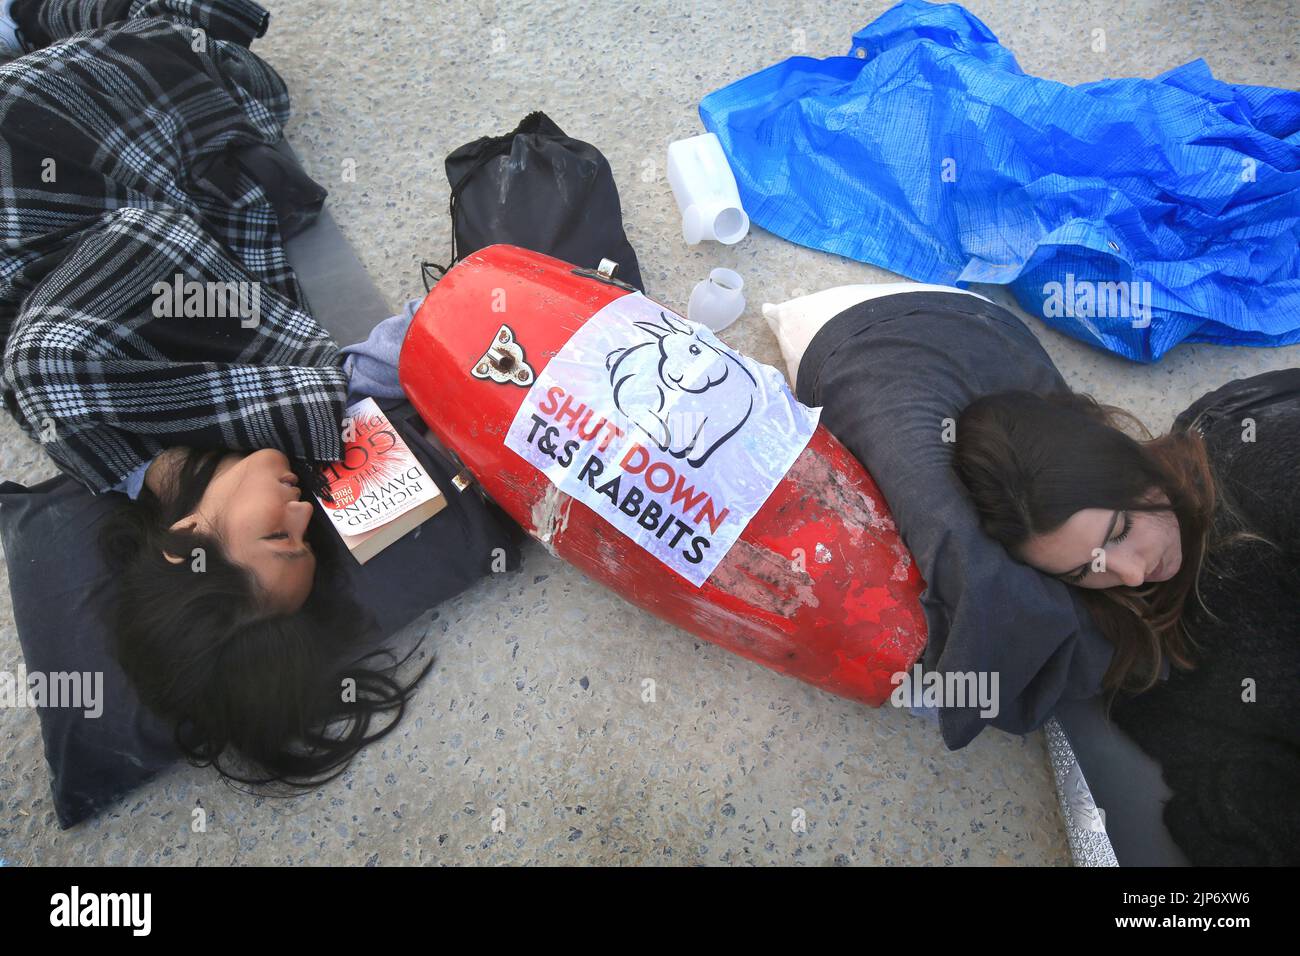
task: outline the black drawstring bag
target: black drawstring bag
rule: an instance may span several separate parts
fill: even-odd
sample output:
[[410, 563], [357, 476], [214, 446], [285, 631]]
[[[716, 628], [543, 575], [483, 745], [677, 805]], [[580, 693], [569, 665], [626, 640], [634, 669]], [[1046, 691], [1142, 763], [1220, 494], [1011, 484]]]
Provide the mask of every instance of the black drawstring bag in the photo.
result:
[[620, 203], [610, 164], [594, 146], [567, 136], [544, 112], [536, 111], [526, 116], [510, 134], [480, 138], [453, 151], [444, 162], [451, 190], [450, 208], [453, 230], [452, 263], [447, 267], [423, 262], [426, 290], [429, 286], [431, 268], [443, 273], [466, 255], [495, 243], [508, 243], [549, 255], [585, 268], [596, 268], [603, 258], [619, 263], [614, 276], [644, 292], [638, 261], [623, 229]]

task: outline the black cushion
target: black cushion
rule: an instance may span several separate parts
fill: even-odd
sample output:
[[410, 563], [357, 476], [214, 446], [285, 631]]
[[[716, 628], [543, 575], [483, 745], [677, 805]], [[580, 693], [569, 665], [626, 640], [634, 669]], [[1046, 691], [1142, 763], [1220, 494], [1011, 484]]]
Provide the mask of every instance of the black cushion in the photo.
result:
[[1046, 393], [1066, 387], [1057, 370], [1034, 336], [1012, 313], [983, 299], [954, 292], [909, 292], [867, 300], [837, 315], [817, 332], [800, 362], [796, 394], [803, 403], [823, 407], [821, 422], [861, 461], [880, 488], [927, 585], [921, 599], [929, 634], [922, 662], [927, 671], [998, 673], [999, 714], [983, 719], [978, 707], [940, 709], [940, 726], [945, 743], [953, 750], [964, 746], [989, 724], [1010, 732], [1026, 733], [1044, 724], [1059, 699], [1090, 697], [1098, 692], [1113, 651], [1072, 588], [1013, 559], [1002, 546], [982, 533], [974, 506], [952, 466], [952, 441], [945, 441], [944, 419], [955, 421], [967, 404], [981, 395], [1018, 388]]
[[98, 805], [132, 789], [178, 759], [169, 729], [147, 712], [127, 686], [125, 678], [109, 654], [107, 629], [102, 624], [113, 578], [89, 545], [112, 504], [106, 496], [96, 497], [64, 474], [26, 488], [9, 480], [0, 485], [0, 530], [8, 571], [14, 618], [27, 673], [103, 673], [101, 716], [87, 718], [82, 710], [43, 707], [38, 710], [56, 813], [65, 829], [92, 814]]
[[[27, 673], [103, 672], [102, 715], [87, 718], [83, 709], [42, 707], [38, 710], [56, 813], [63, 828], [73, 826], [134, 789], [178, 759], [170, 730], [142, 706], [110, 654], [105, 612], [113, 581], [94, 544], [99, 524], [122, 498], [114, 492], [95, 497], [69, 476], [60, 475], [27, 488], [9, 480], [0, 485], [0, 533], [6, 557], [15, 620]], [[522, 530], [480, 494], [477, 484], [459, 493], [450, 481], [460, 466], [424, 436], [424, 425], [408, 401], [380, 400], [380, 404], [448, 499], [448, 506], [362, 566], [345, 553], [340, 559], [354, 593], [378, 621], [380, 636], [392, 636], [428, 609], [459, 593], [491, 570], [495, 549], [501, 549], [507, 571], [519, 567]]]

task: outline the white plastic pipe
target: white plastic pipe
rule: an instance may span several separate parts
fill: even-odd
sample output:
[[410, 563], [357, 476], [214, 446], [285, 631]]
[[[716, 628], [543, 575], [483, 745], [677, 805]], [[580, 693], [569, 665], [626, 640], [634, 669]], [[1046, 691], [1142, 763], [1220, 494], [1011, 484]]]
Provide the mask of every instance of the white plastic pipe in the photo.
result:
[[687, 318], [706, 326], [714, 332], [719, 332], [734, 322], [744, 311], [743, 281], [740, 275], [733, 270], [722, 268], [714, 268], [709, 277], [696, 285], [688, 301]]
[[695, 245], [705, 238], [729, 245], [736, 243], [746, 235], [749, 227], [749, 218], [742, 208], [735, 179], [716, 134], [711, 132], [670, 143], [668, 150], [668, 178], [683, 218], [683, 235], [688, 245]]

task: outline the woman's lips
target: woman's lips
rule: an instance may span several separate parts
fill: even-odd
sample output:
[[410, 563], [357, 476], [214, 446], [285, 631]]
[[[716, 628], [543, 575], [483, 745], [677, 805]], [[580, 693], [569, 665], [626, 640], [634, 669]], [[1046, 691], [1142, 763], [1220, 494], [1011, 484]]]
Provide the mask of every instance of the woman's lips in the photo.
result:
[[280, 478], [280, 483], [293, 490], [292, 500], [300, 501], [303, 500], [301, 489], [298, 487], [299, 481], [296, 475], [288, 474]]
[[1179, 567], [1180, 561], [1170, 561], [1167, 555], [1161, 559], [1161, 560], [1153, 571], [1148, 575], [1148, 579], [1154, 581], [1165, 581], [1172, 577]]

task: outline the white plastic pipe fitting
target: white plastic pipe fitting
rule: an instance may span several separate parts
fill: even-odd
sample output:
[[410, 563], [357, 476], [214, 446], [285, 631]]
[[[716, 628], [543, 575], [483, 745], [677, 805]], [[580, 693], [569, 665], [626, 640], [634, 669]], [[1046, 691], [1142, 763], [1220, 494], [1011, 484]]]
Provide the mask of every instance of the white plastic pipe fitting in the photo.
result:
[[668, 148], [668, 178], [683, 218], [683, 236], [688, 245], [694, 245], [705, 239], [714, 240], [729, 245], [740, 241], [749, 231], [749, 218], [742, 208], [735, 178], [716, 134], [711, 132], [672, 142]]
[[733, 323], [744, 311], [743, 281], [740, 275], [733, 270], [722, 268], [716, 268], [711, 271], [709, 278], [698, 283], [693, 290], [688, 302], [687, 318], [704, 325], [716, 333]]

